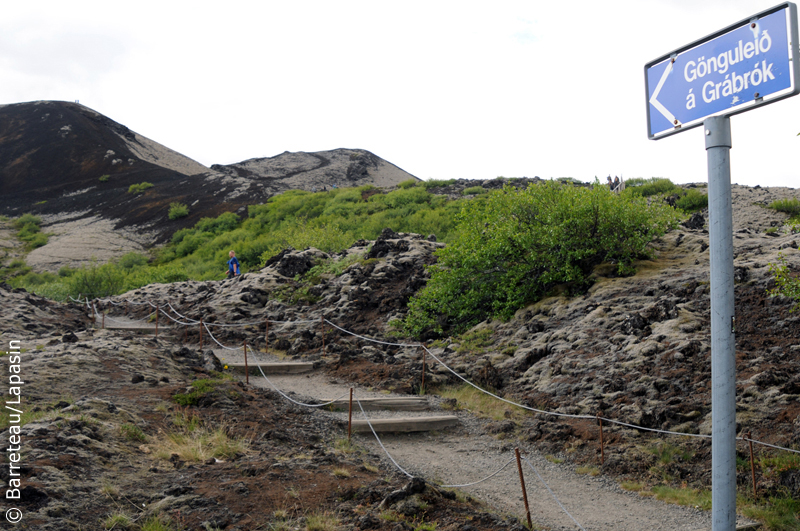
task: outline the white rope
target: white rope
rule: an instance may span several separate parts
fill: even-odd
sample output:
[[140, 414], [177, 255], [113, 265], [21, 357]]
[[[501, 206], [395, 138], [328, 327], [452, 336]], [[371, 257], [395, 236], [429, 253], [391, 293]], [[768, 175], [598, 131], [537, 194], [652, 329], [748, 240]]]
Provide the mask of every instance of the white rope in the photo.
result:
[[530, 407], [501, 397], [486, 390], [473, 383], [460, 375], [448, 366], [423, 345], [424, 350], [429, 354], [439, 363], [451, 373], [466, 383], [478, 390], [503, 402], [534, 412], [563, 417], [583, 419], [594, 419], [597, 417], [586, 415], [577, 415], [551, 412]]
[[358, 404], [364, 418], [378, 443], [385, 453], [389, 459], [395, 466], [395, 467], [409, 478], [415, 477], [409, 473], [402, 468], [394, 459], [388, 451], [383, 444], [381, 440], [375, 431], [360, 401], [356, 398]]
[[238, 351], [240, 349], [238, 348], [234, 348], [228, 347], [219, 342], [213, 335], [206, 325], [206, 323], [203, 323], [203, 324], [211, 338], [222, 348], [228, 350], [234, 351]]
[[181, 318], [187, 321], [191, 321], [193, 325], [199, 323], [199, 321], [190, 318], [180, 313], [168, 302], [167, 304], [172, 311], [173, 312]]
[[596, 417], [599, 419], [615, 424], [619, 425], [633, 428], [639, 430], [665, 434], [701, 438], [712, 438], [711, 435], [694, 434], [682, 432], [679, 432], [643, 427], [604, 417]]
[[[448, 371], [459, 379], [481, 392], [508, 404], [533, 412], [554, 416], [589, 420], [598, 419], [613, 424], [627, 427], [638, 430], [669, 435], [703, 438], [711, 438], [711, 435], [695, 434], [650, 428], [628, 423], [610, 418], [587, 415], [575, 415], [542, 410], [503, 398], [484, 389], [463, 377], [451, 368], [422, 344], [392, 343], [369, 338], [344, 329], [328, 320], [324, 319], [326, 323], [340, 331], [363, 340], [383, 345], [403, 347], [421, 347]], [[229, 324], [223, 323], [202, 323], [214, 341], [221, 347], [227, 350], [238, 350], [238, 348], [224, 347], [213, 335], [207, 326], [239, 327], [259, 325], [262, 321], [257, 322]], [[752, 439], [738, 438], [736, 440], [747, 440], [765, 446], [794, 453], [800, 453], [800, 451]], [[313, 320], [281, 321], [267, 319], [266, 322], [282, 324], [315, 324], [319, 321]], [[164, 306], [169, 306], [176, 314], [196, 324], [203, 321], [196, 321], [181, 315], [169, 302]], [[149, 304], [153, 307], [158, 307], [150, 302], [137, 303], [126, 299], [129, 303], [137, 305]], [[144, 319], [132, 320], [136, 322], [143, 322], [150, 319], [153, 315], [152, 313]], [[165, 312], [168, 317], [177, 323], [188, 326], [188, 324], [177, 321]], [[87, 296], [86, 301], [87, 308], [92, 309]], [[69, 297], [76, 302], [81, 301]], [[96, 317], [100, 315], [95, 312]]]
[[174, 322], [181, 325], [188, 326], [193, 326], [199, 323], [197, 322], [199, 321], [189, 322], [183, 322], [178, 320], [174, 318], [167, 312], [162, 310], [162, 314]]
[[537, 476], [542, 483], [547, 489], [550, 493], [553, 498], [562, 510], [582, 531], [586, 531], [585, 530], [566, 509], [561, 503], [545, 481], [536, 469], [530, 462], [526, 457], [522, 457], [524, 460]]
[[490, 475], [478, 481], [466, 484], [456, 485], [439, 485], [439, 487], [446, 488], [461, 488], [473, 486], [479, 484], [488, 480], [492, 478], [504, 470], [510, 464], [516, 460], [516, 457], [512, 458], [496, 471]]
[[783, 450], [794, 453], [800, 453], [800, 451], [779, 446], [759, 441], [752, 439], [745, 438], [737, 438], [737, 440], [750, 441], [754, 443], [773, 448]]
[[409, 347], [418, 347], [422, 345], [418, 344], [392, 343], [378, 340], [366, 337], [347, 330], [338, 326], [335, 324], [325, 319], [325, 322], [332, 326], [340, 331], [355, 337], [371, 342], [390, 346]]

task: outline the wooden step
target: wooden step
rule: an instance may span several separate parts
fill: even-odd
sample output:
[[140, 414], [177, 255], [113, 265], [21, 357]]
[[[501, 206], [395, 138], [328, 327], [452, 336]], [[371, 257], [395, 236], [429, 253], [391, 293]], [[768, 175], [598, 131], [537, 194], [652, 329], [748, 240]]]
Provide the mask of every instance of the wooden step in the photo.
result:
[[[427, 409], [428, 403], [426, 397], [389, 397], [367, 398], [359, 398], [358, 400], [365, 410], [415, 411], [421, 411]], [[349, 409], [349, 398], [344, 398], [331, 402], [330, 408], [337, 410], [345, 410]], [[358, 404], [354, 398], [353, 403], [353, 411], [360, 411]]]
[[[133, 326], [108, 326], [108, 325], [104, 328], [107, 330], [125, 331], [133, 333], [152, 334], [154, 335], [156, 331], [155, 327]], [[159, 327], [158, 332], [159, 336], [168, 334], [173, 331], [169, 328], [163, 327]]]
[[[309, 372], [315, 368], [313, 362], [273, 362], [269, 363], [248, 363], [249, 374], [260, 374], [258, 367], [259, 365], [264, 374], [270, 374], [274, 375], [281, 374], [295, 374]], [[229, 369], [244, 372], [245, 366], [244, 362], [238, 362], [234, 363], [227, 363]]]
[[[370, 422], [376, 433], [407, 432], [427, 431], [438, 430], [457, 425], [459, 422], [457, 416], [433, 416], [429, 417], [403, 418], [381, 419], [370, 419]], [[370, 427], [366, 420], [354, 420], [352, 422], [352, 430], [357, 433], [371, 433]]]

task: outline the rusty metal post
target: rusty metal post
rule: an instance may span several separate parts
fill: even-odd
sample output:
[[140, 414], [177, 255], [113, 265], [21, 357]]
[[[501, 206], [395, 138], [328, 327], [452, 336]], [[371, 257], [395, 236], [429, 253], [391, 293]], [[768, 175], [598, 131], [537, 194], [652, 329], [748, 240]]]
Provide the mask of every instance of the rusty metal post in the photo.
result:
[[422, 369], [421, 390], [421, 394], [425, 394], [425, 383], [426, 361], [426, 350], [423, 345], [422, 348], [423, 352]]
[[351, 439], [352, 429], [352, 411], [353, 393], [353, 389], [351, 386], [350, 390], [349, 407], [348, 431], [348, 441], [349, 443]]
[[247, 348], [246, 340], [244, 340], [243, 343], [245, 365], [246, 381], [247, 385], [249, 385], [249, 369], [248, 365]]
[[754, 500], [757, 496], [756, 477], [754, 459], [753, 446], [751, 438], [751, 433], [748, 431], [745, 437], [749, 444], [751, 470], [753, 488], [753, 492]]
[[321, 331], [322, 339], [322, 355], [324, 358], [325, 354], [325, 347], [324, 326], [324, 318], [322, 315], [320, 318]]
[[129, 302], [126, 298], [125, 305], [125, 316], [129, 315], [128, 314], [129, 308]]
[[600, 441], [601, 465], [604, 465], [604, 448], [603, 427], [602, 420], [598, 413], [596, 416], [598, 423], [599, 427]]
[[524, 479], [519, 449], [518, 446], [515, 450], [516, 459], [518, 467], [524, 503], [528, 525], [528, 529], [533, 529], [532, 524], [528, 500]]

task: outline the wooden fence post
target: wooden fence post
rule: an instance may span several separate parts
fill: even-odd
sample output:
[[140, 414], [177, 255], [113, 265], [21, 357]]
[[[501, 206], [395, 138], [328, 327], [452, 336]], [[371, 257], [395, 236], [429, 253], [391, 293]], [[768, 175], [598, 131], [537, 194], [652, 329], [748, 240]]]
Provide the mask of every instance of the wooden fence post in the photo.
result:
[[249, 384], [249, 369], [248, 365], [247, 348], [246, 340], [243, 340], [243, 344], [244, 356], [245, 364], [246, 382], [248, 386]]
[[422, 348], [423, 352], [422, 368], [421, 389], [421, 393], [425, 395], [425, 383], [426, 361], [426, 350], [423, 344]]
[[515, 450], [516, 459], [518, 467], [524, 503], [528, 525], [528, 529], [533, 529], [532, 524], [528, 500], [524, 479], [519, 449], [518, 446]]
[[349, 407], [348, 434], [348, 441], [349, 443], [351, 439], [352, 429], [352, 412], [353, 392], [353, 388], [351, 386], [350, 390]]
[[604, 448], [603, 427], [602, 420], [597, 412], [596, 416], [598, 423], [599, 427], [600, 441], [601, 465], [604, 465]]
[[750, 456], [751, 472], [753, 487], [753, 494], [754, 500], [757, 496], [756, 477], [754, 460], [753, 447], [751, 437], [751, 433], [748, 431], [746, 435], [746, 440], [748, 441], [749, 445]]
[[320, 318], [321, 331], [322, 339], [322, 355], [324, 358], [325, 354], [325, 347], [324, 326], [324, 318], [322, 315]]

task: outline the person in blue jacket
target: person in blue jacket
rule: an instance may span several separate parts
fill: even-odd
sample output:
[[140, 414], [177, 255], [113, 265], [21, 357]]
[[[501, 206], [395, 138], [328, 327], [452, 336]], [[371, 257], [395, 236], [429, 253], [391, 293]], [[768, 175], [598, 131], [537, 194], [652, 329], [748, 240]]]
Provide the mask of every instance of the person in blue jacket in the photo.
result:
[[240, 275], [241, 274], [239, 262], [235, 255], [235, 253], [232, 249], [229, 253], [230, 260], [227, 262], [228, 266], [227, 277], [229, 279]]

